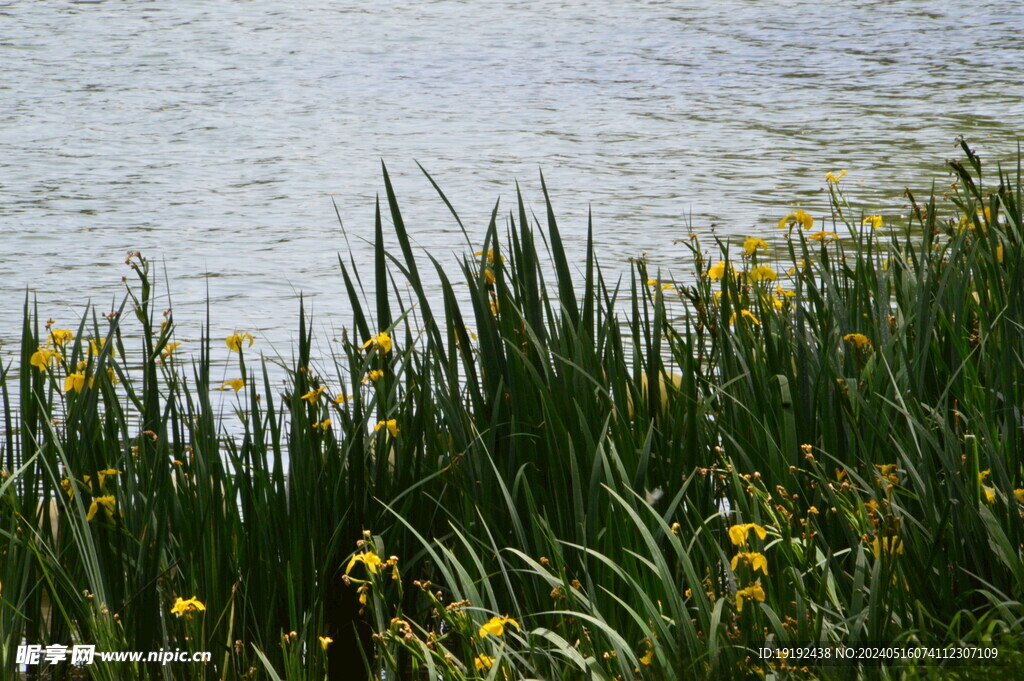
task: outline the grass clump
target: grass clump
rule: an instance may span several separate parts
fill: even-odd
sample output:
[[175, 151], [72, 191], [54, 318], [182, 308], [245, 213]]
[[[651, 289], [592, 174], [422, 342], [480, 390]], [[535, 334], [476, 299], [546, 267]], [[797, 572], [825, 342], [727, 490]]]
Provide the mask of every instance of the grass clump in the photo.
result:
[[[964, 144], [966, 163], [951, 162], [956, 181], [948, 197], [916, 202], [904, 222], [856, 213], [832, 175], [830, 216], [795, 212], [780, 221], [780, 238], [714, 243], [714, 256], [694, 238], [686, 241], [695, 270], [687, 280], [673, 281], [638, 260], [626, 280], [606, 281], [589, 234], [585, 258], [571, 267], [549, 200], [543, 227], [529, 215], [521, 195], [500, 230], [496, 206], [479, 250], [468, 247], [458, 278], [436, 260], [417, 261], [386, 171], [387, 208], [400, 248], [388, 251], [379, 207], [371, 300], [354, 262], [340, 264], [352, 311], [350, 330], [328, 362], [312, 362], [310, 322], [300, 309], [299, 341], [284, 390], [272, 383], [270, 367], [244, 332], [203, 330], [196, 356], [179, 349], [172, 315], [158, 316], [148, 263], [137, 253], [128, 258], [138, 280], [121, 308], [65, 331], [44, 325], [27, 305], [18, 369], [4, 367], [4, 477], [0, 491], [0, 666], [13, 679], [17, 643], [94, 643], [99, 650], [210, 650], [207, 664], [108, 663], [82, 668], [98, 679], [420, 679], [935, 678], [991, 672], [980, 662], [951, 668], [905, 660], [886, 666], [764, 665], [756, 653], [766, 642], [998, 646], [1001, 671], [1020, 667], [1024, 523], [1024, 314], [1020, 169], [984, 185], [979, 160]], [[220, 388], [237, 398], [229, 436], [210, 396]], [[238, 376], [220, 384], [210, 378], [216, 352], [231, 352]], [[438, 300], [424, 288], [420, 266], [433, 267], [441, 283]], [[141, 343], [143, 361], [129, 367], [124, 360], [127, 342]], [[15, 414], [9, 384], [20, 393]]]

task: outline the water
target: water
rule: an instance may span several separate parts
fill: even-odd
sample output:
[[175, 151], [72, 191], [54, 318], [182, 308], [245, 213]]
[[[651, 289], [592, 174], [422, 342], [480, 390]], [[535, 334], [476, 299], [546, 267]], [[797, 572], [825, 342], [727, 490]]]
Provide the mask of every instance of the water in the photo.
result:
[[386, 4], [262, 0], [236, 3], [172, 2], [0, 2], [0, 291], [0, 355], [16, 342], [25, 287], [38, 291], [41, 313], [69, 326], [88, 299], [106, 306], [121, 293], [125, 251], [138, 248], [165, 269], [184, 338], [195, 337], [208, 290], [214, 334], [255, 330], [263, 346], [289, 354], [301, 291], [330, 327], [348, 324], [337, 253], [349, 254], [330, 200], [337, 200], [356, 262], [371, 263], [373, 196], [382, 190], [380, 159], [388, 163], [415, 242], [448, 263], [466, 251], [457, 227], [414, 163], [417, 159], [437, 178], [474, 234], [481, 234], [495, 199], [510, 207], [517, 178], [541, 216], [538, 170], [543, 168], [570, 249], [581, 249], [588, 207], [592, 204], [601, 258], [608, 269], [625, 271], [627, 259], [645, 250], [656, 266], [681, 268], [685, 249], [671, 243], [691, 231], [729, 236], [772, 233], [772, 225], [795, 205], [821, 213], [825, 171], [848, 169], [843, 187], [870, 210], [901, 213], [901, 188], [946, 183], [943, 160], [956, 154], [954, 137], [965, 134], [987, 161], [1013, 159], [1024, 119], [1020, 73], [1024, 60], [1024, 3], [967, 1], [593, 2], [398, 2]]

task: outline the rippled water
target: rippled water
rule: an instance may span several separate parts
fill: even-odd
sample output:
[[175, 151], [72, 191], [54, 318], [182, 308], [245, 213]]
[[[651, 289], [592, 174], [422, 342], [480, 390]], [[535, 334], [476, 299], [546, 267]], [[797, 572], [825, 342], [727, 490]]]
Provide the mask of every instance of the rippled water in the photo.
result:
[[355, 3], [264, 0], [226, 3], [175, 0], [166, 2], [0, 2], [0, 291], [0, 343], [17, 337], [24, 288], [38, 290], [42, 313], [67, 324], [86, 299], [105, 304], [119, 294], [125, 250], [139, 249], [165, 266], [179, 318], [196, 319], [209, 290], [215, 332], [254, 328], [287, 353], [301, 290], [336, 327], [347, 323], [336, 254], [347, 250], [330, 199], [337, 199], [356, 261], [370, 262], [373, 198], [382, 188], [379, 160], [388, 162], [415, 241], [442, 259], [464, 251], [457, 228], [414, 163], [417, 159], [435, 176], [471, 228], [480, 234], [496, 198], [510, 205], [518, 178], [539, 213], [538, 168], [545, 172], [569, 247], [580, 248], [589, 204], [593, 206], [598, 244], [605, 267], [625, 269], [625, 258], [647, 250], [657, 265], [678, 266], [684, 250], [671, 240], [716, 226], [722, 236], [767, 231], [791, 205], [821, 208], [824, 171], [846, 168], [844, 187], [868, 208], [900, 212], [902, 186], [944, 182], [943, 159], [955, 155], [954, 137], [965, 134], [986, 160], [1013, 159], [1024, 119], [1020, 74], [1024, 59], [1024, 4], [1013, 2], [940, 1], [492, 2]]

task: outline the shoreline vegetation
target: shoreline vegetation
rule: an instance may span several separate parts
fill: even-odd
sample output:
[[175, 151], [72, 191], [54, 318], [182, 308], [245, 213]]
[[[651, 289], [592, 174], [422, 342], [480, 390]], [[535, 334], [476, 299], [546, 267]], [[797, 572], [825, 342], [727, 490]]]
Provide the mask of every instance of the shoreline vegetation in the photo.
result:
[[[209, 663], [54, 665], [28, 667], [29, 678], [319, 680], [624, 679], [997, 678], [1024, 668], [1024, 233], [1021, 170], [987, 169], [964, 143], [964, 161], [950, 161], [953, 185], [921, 202], [908, 191], [909, 219], [864, 215], [843, 195], [842, 172], [827, 175], [831, 215], [780, 215], [778, 237], [703, 244], [692, 234], [693, 283], [672, 281], [637, 259], [626, 279], [606, 281], [589, 237], [586, 259], [569, 263], [545, 187], [546, 217], [529, 216], [521, 197], [503, 221], [496, 207], [482, 245], [469, 250], [458, 272], [414, 255], [386, 169], [386, 203], [400, 248], [387, 250], [379, 203], [373, 268], [339, 262], [353, 316], [331, 362], [310, 362], [311, 320], [300, 307], [299, 336], [284, 389], [274, 382], [256, 340], [244, 330], [217, 330], [208, 319], [199, 343], [176, 342], [173, 313], [157, 308], [149, 263], [139, 252], [128, 255], [133, 277], [121, 308], [63, 329], [27, 303], [19, 357], [0, 368], [4, 408], [0, 482], [0, 677], [21, 678], [17, 646], [93, 644], [98, 651], [210, 651]], [[765, 664], [757, 654], [766, 644], [824, 643], [996, 647], [997, 662], [816, 665], [805, 659]], [[234, 359], [232, 377], [222, 384], [211, 377], [212, 357], [226, 348]], [[442, 281], [440, 307], [432, 306], [420, 278], [426, 266]], [[234, 414], [221, 414], [210, 397], [221, 389], [235, 402]], [[125, 368], [127, 342], [142, 344], [141, 367]]]

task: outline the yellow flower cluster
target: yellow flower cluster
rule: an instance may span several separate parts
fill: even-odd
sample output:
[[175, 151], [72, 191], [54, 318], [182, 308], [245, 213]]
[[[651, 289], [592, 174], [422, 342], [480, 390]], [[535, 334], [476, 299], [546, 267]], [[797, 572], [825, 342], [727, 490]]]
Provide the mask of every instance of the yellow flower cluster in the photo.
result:
[[[755, 523], [745, 523], [731, 526], [728, 532], [731, 542], [737, 546], [742, 546], [748, 543], [750, 533], [752, 532], [762, 541], [767, 537], [767, 530], [762, 526]], [[742, 552], [736, 553], [731, 562], [731, 568], [735, 572], [741, 561], [750, 566], [752, 573], [761, 570], [764, 575], [768, 575], [766, 558], [761, 552]], [[736, 591], [736, 605], [737, 611], [741, 612], [745, 600], [755, 600], [763, 603], [765, 599], [765, 592], [759, 580], [743, 588]]]

